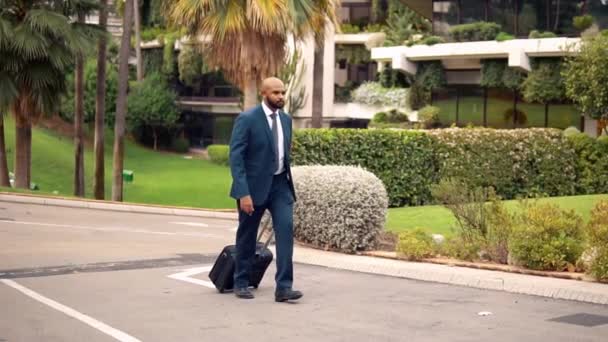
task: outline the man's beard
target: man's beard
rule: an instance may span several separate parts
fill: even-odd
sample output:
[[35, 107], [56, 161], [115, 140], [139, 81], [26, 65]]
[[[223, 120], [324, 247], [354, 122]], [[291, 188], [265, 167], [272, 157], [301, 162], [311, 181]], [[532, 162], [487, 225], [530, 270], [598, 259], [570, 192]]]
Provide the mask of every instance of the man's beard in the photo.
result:
[[268, 104], [273, 108], [271, 109], [283, 109], [284, 105], [285, 107], [285, 103], [284, 101], [280, 101], [274, 102], [269, 99], [267, 99]]

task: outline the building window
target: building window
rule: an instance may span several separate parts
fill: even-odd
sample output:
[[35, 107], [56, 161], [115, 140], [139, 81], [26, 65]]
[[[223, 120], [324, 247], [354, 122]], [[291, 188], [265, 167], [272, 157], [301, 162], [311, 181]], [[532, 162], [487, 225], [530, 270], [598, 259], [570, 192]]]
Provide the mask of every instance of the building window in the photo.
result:
[[488, 126], [496, 128], [510, 128], [514, 127], [513, 120], [513, 115], [512, 113], [515, 107], [515, 100], [516, 100], [514, 92], [506, 89], [489, 88], [487, 91], [487, 98], [486, 102], [487, 104], [486, 113]]
[[459, 87], [458, 112], [458, 125], [465, 126], [471, 124], [477, 126], [484, 126], [484, 89], [477, 86], [463, 86]]
[[548, 107], [548, 123], [549, 127], [564, 129], [572, 126], [576, 127], [580, 129], [580, 113], [575, 106], [569, 103], [551, 103]]
[[439, 120], [442, 125], [448, 126], [457, 121], [457, 116], [458, 96], [456, 88], [449, 87], [444, 89], [434, 90], [432, 98], [432, 105], [437, 107], [440, 109]]

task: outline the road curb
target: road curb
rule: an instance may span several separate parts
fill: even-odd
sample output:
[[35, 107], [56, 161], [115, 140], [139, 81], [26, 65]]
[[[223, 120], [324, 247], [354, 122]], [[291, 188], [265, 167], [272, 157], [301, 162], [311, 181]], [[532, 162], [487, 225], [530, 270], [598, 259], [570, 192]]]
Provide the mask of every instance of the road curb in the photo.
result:
[[101, 210], [136, 213], [155, 214], [194, 217], [199, 217], [220, 219], [235, 220], [239, 218], [235, 211], [225, 210], [202, 209], [192, 208], [151, 205], [117, 202], [82, 199], [59, 198], [39, 196], [35, 196], [23, 194], [3, 193], [0, 192], [0, 202], [4, 202], [41, 205], [66, 207], [73, 208]]
[[324, 251], [298, 246], [294, 252], [294, 261], [299, 263], [352, 271], [432, 282], [513, 293], [597, 304], [608, 305], [608, 284], [566, 279], [542, 277], [538, 276], [470, 268], [427, 263], [410, 262], [370, 256], [348, 255]]

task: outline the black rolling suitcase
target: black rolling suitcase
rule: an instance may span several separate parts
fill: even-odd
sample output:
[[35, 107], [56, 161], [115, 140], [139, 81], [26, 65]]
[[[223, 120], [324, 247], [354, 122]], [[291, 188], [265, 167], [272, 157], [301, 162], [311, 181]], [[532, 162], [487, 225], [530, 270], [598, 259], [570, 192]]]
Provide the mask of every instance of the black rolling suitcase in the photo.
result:
[[[233, 290], [234, 284], [235, 257], [236, 251], [236, 245], [228, 245], [222, 250], [209, 274], [210, 279], [221, 294], [226, 291]], [[263, 277], [266, 270], [273, 259], [273, 253], [267, 248], [275, 234], [270, 226], [271, 234], [265, 243], [260, 242], [264, 233], [270, 225], [266, 224], [261, 230], [257, 240], [256, 250], [249, 279], [249, 286], [258, 287]]]

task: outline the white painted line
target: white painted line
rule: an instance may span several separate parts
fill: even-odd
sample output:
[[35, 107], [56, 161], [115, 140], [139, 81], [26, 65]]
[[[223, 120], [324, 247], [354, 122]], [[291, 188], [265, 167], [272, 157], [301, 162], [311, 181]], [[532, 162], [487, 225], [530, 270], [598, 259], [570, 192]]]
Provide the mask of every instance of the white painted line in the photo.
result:
[[174, 274], [167, 276], [170, 278], [187, 282], [206, 287], [215, 289], [215, 285], [211, 282], [198, 279], [194, 278], [190, 278], [193, 276], [204, 272], [208, 272], [212, 269], [212, 265], [205, 266], [199, 267], [185, 270], [182, 272]]
[[11, 280], [5, 279], [0, 279], [1, 282], [40, 302], [56, 310], [61, 312], [86, 324], [122, 342], [140, 342], [140, 340], [110, 326], [87, 315], [81, 313], [73, 309], [48, 298], [41, 295]]
[[57, 224], [37, 222], [15, 221], [0, 221], [1, 223], [23, 225], [36, 226], [60, 228], [65, 228], [81, 230], [86, 230], [110, 232], [139, 233], [143, 234], [160, 235], [183, 236], [204, 237], [209, 238], [226, 239], [219, 235], [196, 232], [176, 232], [154, 231], [139, 229], [134, 229], [123, 227], [100, 227], [86, 226], [63, 224]]
[[202, 227], [209, 227], [209, 225], [204, 223], [188, 222], [169, 222], [169, 224], [183, 225], [187, 226]]

